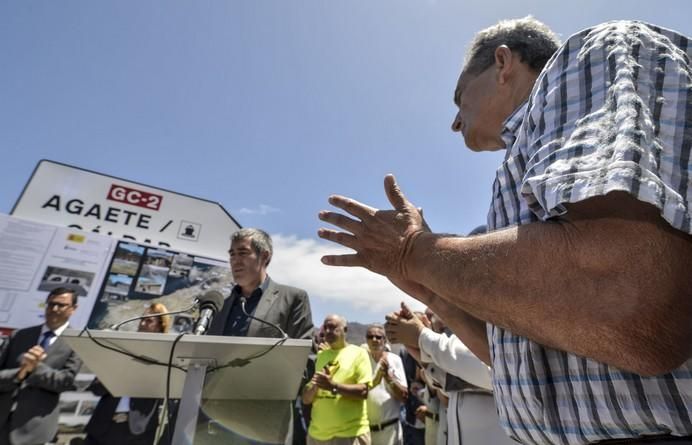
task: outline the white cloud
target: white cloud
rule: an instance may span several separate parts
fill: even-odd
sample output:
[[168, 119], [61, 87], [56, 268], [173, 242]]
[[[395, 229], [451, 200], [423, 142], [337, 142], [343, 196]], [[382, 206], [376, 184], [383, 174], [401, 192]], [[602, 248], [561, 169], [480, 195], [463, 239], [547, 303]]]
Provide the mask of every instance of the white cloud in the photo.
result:
[[263, 215], [267, 215], [267, 214], [280, 212], [280, 209], [264, 204], [260, 204], [258, 208], [254, 209], [248, 208], [243, 208], [239, 209], [238, 213], [242, 214]]
[[383, 314], [398, 309], [400, 301], [406, 301], [412, 308], [421, 309], [422, 305], [398, 289], [382, 276], [371, 272], [363, 268], [331, 267], [321, 263], [320, 258], [326, 254], [352, 253], [352, 251], [334, 244], [310, 239], [299, 239], [294, 236], [279, 235], [273, 235], [274, 253], [269, 272], [277, 281], [303, 288], [312, 296], [317, 296], [326, 301], [332, 301], [351, 306], [356, 311], [378, 312]]

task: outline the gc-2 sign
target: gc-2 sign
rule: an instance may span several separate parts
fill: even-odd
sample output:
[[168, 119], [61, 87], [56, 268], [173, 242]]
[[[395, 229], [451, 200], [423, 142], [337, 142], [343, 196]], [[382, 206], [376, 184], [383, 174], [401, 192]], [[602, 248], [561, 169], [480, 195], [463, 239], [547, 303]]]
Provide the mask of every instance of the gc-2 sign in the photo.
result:
[[131, 188], [116, 184], [112, 184], [108, 193], [107, 198], [109, 200], [128, 204], [158, 211], [164, 196]]

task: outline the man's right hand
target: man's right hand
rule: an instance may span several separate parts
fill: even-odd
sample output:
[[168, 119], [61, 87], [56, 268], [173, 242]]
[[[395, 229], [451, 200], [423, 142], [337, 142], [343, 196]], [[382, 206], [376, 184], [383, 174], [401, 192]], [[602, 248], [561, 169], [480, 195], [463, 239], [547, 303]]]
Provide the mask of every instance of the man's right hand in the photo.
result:
[[415, 410], [415, 415], [417, 419], [424, 423], [428, 409], [426, 405], [421, 405]]
[[17, 376], [19, 380], [23, 380], [27, 375], [34, 371], [40, 362], [44, 360], [46, 356], [46, 352], [41, 346], [35, 345], [26, 352], [22, 356], [20, 363], [20, 369]]
[[[398, 313], [393, 313], [386, 316], [385, 330], [387, 336], [392, 343], [400, 343], [410, 347], [417, 347], [419, 338], [421, 333], [426, 326], [420, 318], [411, 312], [406, 305], [402, 303], [402, 310]], [[403, 318], [408, 316], [411, 318]]]

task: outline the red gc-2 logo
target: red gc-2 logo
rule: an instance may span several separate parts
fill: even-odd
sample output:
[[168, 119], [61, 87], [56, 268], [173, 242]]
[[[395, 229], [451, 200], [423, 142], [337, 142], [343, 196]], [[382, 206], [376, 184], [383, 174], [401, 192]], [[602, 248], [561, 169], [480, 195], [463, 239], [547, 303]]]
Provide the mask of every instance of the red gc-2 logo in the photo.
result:
[[112, 184], [108, 194], [107, 199], [137, 206], [154, 210], [159, 210], [163, 197], [164, 196], [130, 188], [120, 185]]

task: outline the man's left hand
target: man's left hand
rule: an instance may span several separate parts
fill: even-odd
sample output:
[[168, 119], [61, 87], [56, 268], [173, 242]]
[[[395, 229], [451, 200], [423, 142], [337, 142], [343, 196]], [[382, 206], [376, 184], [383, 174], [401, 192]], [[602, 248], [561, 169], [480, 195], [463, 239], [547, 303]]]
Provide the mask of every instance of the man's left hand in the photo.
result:
[[356, 254], [328, 255], [321, 257], [324, 264], [335, 266], [362, 266], [374, 272], [399, 280], [406, 280], [405, 260], [418, 233], [430, 231], [422, 216], [421, 211], [408, 201], [398, 186], [393, 175], [387, 175], [384, 182], [386, 194], [394, 210], [379, 210], [343, 196], [332, 196], [329, 200], [330, 204], [343, 210], [355, 218], [329, 211], [321, 211], [318, 218], [347, 231], [341, 232], [329, 229], [320, 229], [317, 234], [322, 238], [355, 250]]

